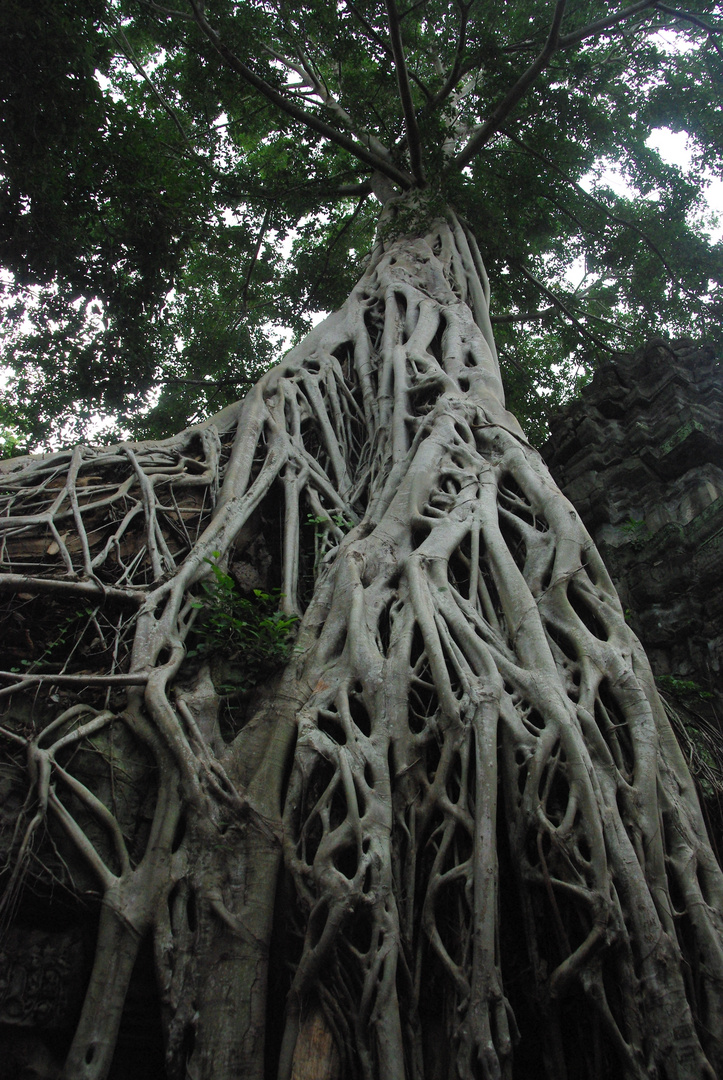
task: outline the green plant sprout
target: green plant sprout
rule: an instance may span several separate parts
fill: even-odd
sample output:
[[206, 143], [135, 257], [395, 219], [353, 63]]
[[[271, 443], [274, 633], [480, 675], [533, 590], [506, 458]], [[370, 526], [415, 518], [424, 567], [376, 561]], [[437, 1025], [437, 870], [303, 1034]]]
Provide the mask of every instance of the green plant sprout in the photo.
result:
[[695, 698], [701, 700], [706, 700], [713, 697], [712, 693], [702, 688], [698, 683], [693, 680], [680, 678], [674, 675], [664, 675], [658, 676], [657, 681], [662, 690], [675, 696], [682, 699], [691, 698]]
[[194, 631], [194, 647], [187, 652], [188, 657], [222, 657], [226, 662], [225, 671], [233, 670], [234, 681], [220, 684], [216, 688], [223, 694], [250, 689], [264, 681], [289, 659], [292, 649], [292, 634], [299, 617], [280, 611], [281, 593], [277, 590], [268, 592], [258, 589], [253, 590], [253, 598], [246, 598], [240, 592], [233, 578], [217, 564], [221, 552], [212, 552], [213, 557], [203, 560], [210, 566], [213, 577], [201, 583], [205, 596], [192, 601], [190, 605], [201, 613]]
[[651, 535], [644, 519], [635, 519], [631, 517], [621, 526], [622, 531], [628, 534], [629, 540], [632, 546], [636, 550], [640, 550]]
[[[9, 670], [14, 673], [35, 674], [49, 664], [54, 664], [56, 668], [65, 668], [82, 643], [88, 626], [97, 624], [98, 607], [83, 605], [70, 614], [57, 625], [55, 635], [39, 656], [32, 658], [24, 658], [19, 661], [21, 667], [13, 667]], [[63, 661], [62, 653], [67, 641], [71, 643], [70, 651]], [[85, 625], [80, 629], [80, 625], [85, 619]]]
[[342, 536], [349, 532], [353, 525], [340, 511], [332, 514], [307, 514], [307, 524], [314, 528], [314, 578], [316, 578], [328, 551], [332, 550], [340, 541]]
[[315, 526], [326, 526], [331, 524], [345, 533], [351, 529], [352, 523], [340, 513], [328, 515], [307, 515], [307, 524]]

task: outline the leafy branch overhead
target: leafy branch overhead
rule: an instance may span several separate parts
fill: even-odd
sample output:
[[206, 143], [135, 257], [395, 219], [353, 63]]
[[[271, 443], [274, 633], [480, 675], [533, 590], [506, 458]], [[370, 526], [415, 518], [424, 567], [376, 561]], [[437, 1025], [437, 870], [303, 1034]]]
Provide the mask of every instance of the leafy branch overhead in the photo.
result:
[[[565, 392], [556, 364], [581, 376], [599, 356], [661, 331], [720, 337], [723, 260], [720, 244], [711, 246], [699, 217], [706, 176], [721, 171], [722, 20], [717, 2], [704, 0], [694, 11], [651, 0], [609, 3], [524, 0], [487, 6], [476, 0], [399, 5], [396, 0], [306, 4], [302, 11], [280, 4], [189, 1], [177, 7], [149, 0], [46, 0], [31, 6], [11, 2], [0, 16], [0, 90], [5, 104], [0, 139], [0, 257], [6, 270], [2, 321], [10, 379], [2, 405], [7, 429], [35, 440], [79, 435], [102, 411], [117, 427], [151, 435], [199, 419], [241, 396], [282, 347], [274, 326], [301, 336], [317, 312], [338, 307], [354, 281], [356, 260], [371, 248], [380, 202], [414, 189], [427, 192], [430, 207], [450, 204], [475, 227], [493, 283], [493, 312], [507, 384], [515, 404], [539, 423], [540, 394]], [[646, 143], [657, 126], [690, 132], [695, 154], [687, 170], [665, 164]], [[623, 170], [627, 194], [606, 186], [604, 165]]]

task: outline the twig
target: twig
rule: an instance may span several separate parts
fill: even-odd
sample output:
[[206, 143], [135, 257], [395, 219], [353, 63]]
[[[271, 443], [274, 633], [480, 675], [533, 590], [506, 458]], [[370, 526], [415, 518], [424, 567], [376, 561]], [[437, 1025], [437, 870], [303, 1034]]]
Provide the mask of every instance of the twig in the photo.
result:
[[557, 307], [561, 310], [579, 331], [583, 335], [599, 348], [605, 349], [609, 348], [604, 341], [587, 329], [558, 296], [557, 296], [523, 266], [518, 263], [517, 267], [524, 276], [532, 283], [543, 292], [544, 295]]
[[660, 11], [692, 24], [705, 31], [712, 40], [713, 46], [719, 54], [723, 56], [723, 50], [718, 42], [717, 36], [722, 30], [709, 26], [700, 16], [690, 13], [681, 11], [662, 3], [657, 3], [656, 8]]
[[466, 146], [454, 160], [455, 168], [463, 169], [498, 130], [506, 118], [526, 93], [529, 88], [546, 66], [560, 46], [560, 28], [567, 0], [557, 0], [550, 31], [545, 45], [540, 53], [507, 94], [503, 100], [493, 111], [489, 118], [470, 139]]
[[380, 139], [358, 124], [332, 93], [309, 59], [299, 50], [300, 63], [296, 63], [292, 60], [268, 46], [263, 46], [273, 57], [289, 69], [297, 73], [302, 81], [301, 87], [308, 86], [309, 92], [305, 94], [300, 92], [300, 96], [308, 98], [316, 97], [341, 123], [345, 128], [370, 150], [386, 160], [390, 158], [389, 152]]
[[[390, 59], [394, 61], [394, 55], [391, 48], [377, 32], [372, 25], [362, 14], [354, 4], [347, 0], [346, 6], [354, 15], [360, 23], [371, 40], [375, 42]], [[409, 77], [411, 78], [429, 101], [433, 100], [433, 95], [429, 89], [419, 77], [413, 71], [408, 70]]]
[[257, 239], [250, 257], [249, 264], [245, 277], [241, 293], [241, 305], [244, 310], [247, 308], [247, 299], [250, 283], [254, 268], [257, 262], [264, 236], [268, 228], [271, 216], [272, 208], [270, 205], [266, 210], [263, 220], [260, 227]]
[[539, 310], [503, 315], [490, 316], [490, 320], [492, 324], [508, 324], [518, 322], [524, 322], [541, 320], [546, 318], [555, 313], [557, 309], [555, 305]]
[[195, 159], [199, 157], [190, 142], [176, 113], [160, 92], [136, 56], [134, 51], [123, 30], [118, 26], [115, 32], [108, 27], [108, 31], [111, 38], [117, 45], [138, 73], [150, 87], [151, 91], [174, 124], [187, 148]]
[[617, 25], [642, 11], [656, 7], [656, 0], [642, 0], [618, 13], [596, 21], [568, 35], [560, 36], [560, 26], [567, 0], [558, 0], [549, 35], [543, 49], [491, 114], [488, 120], [480, 126], [464, 148], [453, 161], [452, 165], [458, 169], [463, 169], [500, 129], [505, 120], [522, 98], [541, 72], [545, 69], [556, 52], [565, 50], [592, 36]]
[[621, 12], [600, 19], [588, 24], [579, 30], [562, 37], [559, 44], [560, 49], [565, 49], [589, 37], [620, 24], [633, 16], [651, 8], [657, 8], [657, 0], [640, 0]]
[[[643, 240], [648, 247], [660, 260], [666, 271], [680, 288], [691, 296], [692, 294], [678, 278], [655, 243], [644, 230], [634, 223], [613, 213], [598, 199], [569, 177], [553, 162], [538, 150], [526, 143], [507, 128], [502, 128], [501, 133], [522, 149], [542, 162], [559, 176], [566, 183], [573, 188], [589, 202], [604, 213], [609, 220], [633, 231]], [[591, 231], [582, 224], [577, 218], [573, 218], [583, 231]], [[560, 209], [566, 209], [560, 205]]]
[[470, 0], [468, 4], [458, 3], [461, 13], [461, 17], [454, 60], [448, 76], [443, 86], [429, 103], [424, 108], [424, 114], [431, 113], [450, 96], [464, 73], [462, 59], [466, 43], [466, 33], [470, 10], [475, 0]]

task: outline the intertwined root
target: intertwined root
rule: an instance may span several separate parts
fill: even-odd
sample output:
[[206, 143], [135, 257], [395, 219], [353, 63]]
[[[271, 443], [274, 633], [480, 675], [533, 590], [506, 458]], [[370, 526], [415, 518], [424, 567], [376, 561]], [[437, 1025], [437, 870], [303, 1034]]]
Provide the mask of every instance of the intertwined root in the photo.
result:
[[[312, 1024], [331, 1034], [345, 1077], [505, 1077], [518, 1038], [536, 1040], [548, 1075], [701, 1077], [718, 1062], [723, 970], [723, 890], [688, 775], [605, 569], [579, 521], [504, 407], [489, 322], [486, 278], [475, 243], [454, 217], [423, 240], [397, 240], [379, 248], [349, 301], [261, 381], [243, 405], [164, 444], [75, 451], [24, 464], [6, 473], [3, 562], [21, 604], [84, 602], [83, 652], [45, 648], [35, 671], [7, 675], [5, 697], [49, 687], [54, 697], [83, 689], [85, 711], [37, 734], [6, 724], [6, 736], [44, 766], [28, 772], [34, 793], [22, 851], [29, 850], [39, 820], [52, 810], [90, 866], [111, 907], [139, 933], [153, 927], [168, 1023], [171, 1071], [221, 1079], [242, 1061], [246, 1076], [262, 1076], [266, 972], [281, 841], [291, 917], [282, 969], [292, 965], [278, 1073], [290, 1077]], [[227, 745], [220, 734], [217, 695], [207, 668], [184, 660], [198, 586], [217, 557], [243, 585], [279, 585], [288, 611], [303, 615], [293, 662]], [[150, 838], [142, 858], [130, 859], [112, 807], [75, 777], [61, 742], [122, 722], [163, 767]], [[77, 1076], [103, 1077], [107, 1059], [93, 1049], [109, 1012], [97, 970], [71, 1056]], [[234, 953], [227, 985], [207, 968]], [[99, 956], [118, 938], [116, 925], [100, 929]]]

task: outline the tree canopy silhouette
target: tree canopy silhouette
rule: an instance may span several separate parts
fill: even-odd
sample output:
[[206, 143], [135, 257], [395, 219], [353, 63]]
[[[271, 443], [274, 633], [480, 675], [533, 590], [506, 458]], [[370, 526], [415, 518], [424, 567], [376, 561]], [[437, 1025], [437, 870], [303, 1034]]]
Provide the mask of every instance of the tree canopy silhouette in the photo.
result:
[[[268, 333], [272, 324], [303, 334], [315, 312], [338, 308], [356, 279], [358, 259], [371, 249], [379, 204], [372, 194], [374, 174], [400, 189], [423, 185], [442, 204], [452, 203], [478, 234], [495, 287], [492, 313], [508, 392], [539, 438], [545, 399], [569, 392], [600, 355], [633, 347], [650, 334], [687, 332], [719, 340], [721, 245], [711, 246], [699, 220], [706, 176], [720, 173], [720, 16], [713, 0], [690, 11], [661, 3], [576, 3], [557, 8], [535, 0], [498, 5], [413, 3], [390, 16], [384, 4], [307, 4], [297, 13], [283, 4], [216, 3], [205, 12], [153, 3], [43, 2], [29, 6], [14, 2], [3, 7], [0, 68], [3, 121], [1, 132], [0, 260], [8, 272], [3, 320], [6, 362], [14, 374], [3, 392], [5, 422], [36, 440], [83, 435], [100, 412], [139, 435], [163, 435], [236, 400], [274, 356]], [[658, 126], [691, 134], [694, 158], [686, 169], [665, 164], [647, 140]], [[618, 168], [628, 187], [616, 186], [602, 167]]]

